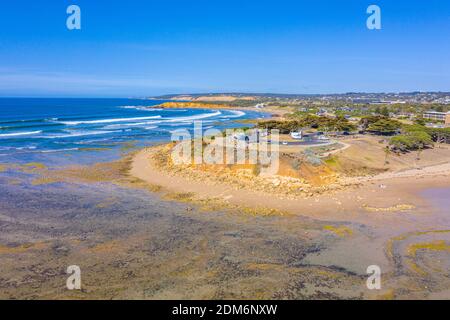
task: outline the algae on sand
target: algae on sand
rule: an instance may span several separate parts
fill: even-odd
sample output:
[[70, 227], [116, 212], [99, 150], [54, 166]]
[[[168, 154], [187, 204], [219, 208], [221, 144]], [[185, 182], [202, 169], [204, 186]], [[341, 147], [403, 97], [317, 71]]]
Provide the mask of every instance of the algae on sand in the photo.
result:
[[353, 230], [348, 227], [344, 226], [337, 226], [327, 225], [323, 227], [323, 229], [331, 232], [340, 237], [344, 237], [353, 235]]

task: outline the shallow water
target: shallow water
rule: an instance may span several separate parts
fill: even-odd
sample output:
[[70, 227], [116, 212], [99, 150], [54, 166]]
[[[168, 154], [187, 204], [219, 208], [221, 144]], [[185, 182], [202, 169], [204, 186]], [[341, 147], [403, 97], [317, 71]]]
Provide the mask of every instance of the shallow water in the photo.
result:
[[422, 195], [426, 198], [436, 207], [443, 213], [447, 215], [450, 221], [450, 188], [433, 188], [431, 189], [423, 190]]

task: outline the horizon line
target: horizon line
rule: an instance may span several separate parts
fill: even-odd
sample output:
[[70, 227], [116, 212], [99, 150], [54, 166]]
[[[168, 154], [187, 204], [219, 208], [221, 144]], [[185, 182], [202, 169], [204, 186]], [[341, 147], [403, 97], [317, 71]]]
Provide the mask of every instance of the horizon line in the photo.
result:
[[156, 95], [140, 96], [91, 96], [87, 95], [85, 96], [81, 95], [69, 96], [51, 96], [53, 95], [46, 96], [42, 95], [34, 96], [0, 96], [0, 99], [64, 99], [62, 98], [71, 99], [151, 99], [180, 96], [208, 96], [229, 95], [233, 96], [237, 95], [244, 96], [258, 96], [262, 97], [275, 96], [307, 96], [311, 97], [316, 96], [338, 96], [347, 95], [370, 94], [383, 95], [428, 94], [450, 94], [450, 91], [427, 91], [415, 90], [413, 91], [398, 91], [382, 92], [360, 91], [337, 92], [331, 93], [285, 93], [263, 92], [216, 92], [194, 93], [176, 93]]

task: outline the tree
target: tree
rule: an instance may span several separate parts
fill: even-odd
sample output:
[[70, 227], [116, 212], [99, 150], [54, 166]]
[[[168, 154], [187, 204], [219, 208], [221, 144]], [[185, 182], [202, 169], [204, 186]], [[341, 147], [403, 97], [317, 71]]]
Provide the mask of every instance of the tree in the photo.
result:
[[427, 127], [426, 127], [423, 125], [416, 123], [417, 124], [408, 125], [404, 125], [402, 129], [402, 130], [404, 133], [419, 132], [427, 132]]
[[435, 109], [435, 111], [440, 112], [444, 112], [444, 107], [442, 105], [438, 105]]
[[450, 143], [450, 128], [426, 128], [426, 132], [430, 134], [433, 140], [434, 141], [440, 143]]
[[406, 133], [408, 133], [416, 131], [425, 132], [430, 135], [433, 141], [439, 143], [450, 143], [450, 128], [429, 128], [422, 125], [416, 124], [412, 125], [404, 125], [402, 130]]
[[420, 154], [422, 150], [429, 147], [433, 145], [432, 137], [428, 133], [421, 131], [414, 131], [409, 133], [401, 135], [396, 136], [392, 138], [389, 143], [392, 149], [402, 152], [407, 152], [417, 150], [418, 152], [418, 158], [420, 158]]
[[281, 121], [273, 120], [261, 122], [257, 123], [259, 128], [265, 128], [269, 130], [274, 129], [280, 130], [280, 133], [285, 134], [305, 128], [312, 128], [324, 131], [346, 131], [348, 132], [353, 131], [357, 128], [353, 124], [349, 122], [346, 118], [342, 116], [334, 118], [325, 117], [321, 117], [313, 115], [304, 115], [306, 116], [299, 117], [294, 120]]
[[416, 124], [424, 126], [426, 123], [425, 119], [422, 117], [418, 117], [420, 118], [415, 119], [415, 121], [414, 121]]
[[387, 119], [386, 117], [380, 116], [366, 116], [361, 119], [359, 123], [364, 131], [367, 130], [370, 125], [382, 119]]
[[390, 113], [388, 107], [384, 106], [381, 110], [380, 113], [382, 116], [389, 117]]
[[381, 107], [379, 106], [378, 105], [375, 109], [375, 113], [379, 115], [381, 115]]
[[367, 130], [370, 132], [377, 134], [384, 135], [392, 135], [396, 133], [401, 127], [401, 123], [395, 120], [383, 119], [382, 119], [370, 125], [369, 126]]
[[349, 122], [345, 117], [341, 116], [339, 116], [334, 119], [330, 119], [329, 123], [330, 123], [329, 127], [331, 127], [333, 131], [340, 132], [351, 132], [356, 130], [356, 126]]

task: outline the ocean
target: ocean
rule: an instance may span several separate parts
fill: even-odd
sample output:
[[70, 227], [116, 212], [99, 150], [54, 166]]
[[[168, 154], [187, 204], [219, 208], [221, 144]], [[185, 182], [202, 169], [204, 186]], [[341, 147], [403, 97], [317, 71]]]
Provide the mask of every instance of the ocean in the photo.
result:
[[177, 129], [192, 129], [195, 120], [202, 120], [203, 129], [213, 128], [221, 129], [246, 126], [235, 122], [237, 120], [268, 116], [252, 111], [189, 109], [163, 109], [156, 106], [166, 101], [135, 99], [48, 99], [1, 98], [0, 103], [0, 163], [19, 163], [35, 161], [58, 165], [91, 163], [100, 160], [110, 160], [118, 157], [126, 148], [150, 145], [170, 140], [171, 132]]

